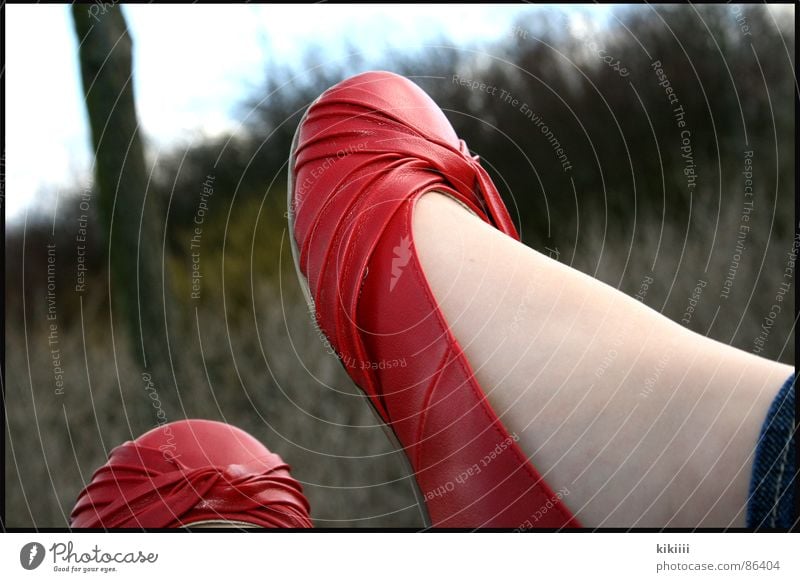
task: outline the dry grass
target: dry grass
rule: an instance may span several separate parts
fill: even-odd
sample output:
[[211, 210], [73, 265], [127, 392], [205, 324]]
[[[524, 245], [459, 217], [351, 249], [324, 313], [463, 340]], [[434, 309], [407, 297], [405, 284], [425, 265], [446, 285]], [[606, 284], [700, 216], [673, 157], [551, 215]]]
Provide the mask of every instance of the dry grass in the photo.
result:
[[[761, 356], [794, 365], [794, 271], [785, 271], [791, 265], [789, 253], [797, 253], [797, 243], [792, 240], [791, 233], [777, 229], [772, 214], [772, 203], [767, 196], [759, 197], [760, 206], [748, 222], [742, 222], [742, 207], [739, 192], [733, 184], [723, 196], [720, 207], [708, 192], [697, 196], [691, 222], [683, 226], [647, 220], [636, 225], [635, 233], [632, 224], [622, 228], [610, 216], [608, 230], [604, 238], [602, 221], [599, 217], [582, 224], [578, 245], [563, 252], [561, 260], [633, 296], [640, 292], [645, 276], [653, 278], [644, 296], [644, 303], [675, 321], [682, 322], [689, 307], [689, 300], [700, 279], [707, 283], [688, 320], [690, 329], [746, 351], [754, 351], [754, 343], [783, 283], [791, 283], [791, 289], [783, 296], [782, 307], [767, 337]], [[742, 223], [750, 226], [727, 298], [722, 298], [723, 285], [729, 275], [737, 245], [737, 234]], [[785, 196], [776, 206], [778, 212], [792, 212], [791, 197]]]
[[[317, 527], [416, 526], [422, 523], [401, 455], [395, 452], [364, 399], [357, 392], [336, 359], [324, 352], [295, 282], [291, 279], [282, 291], [266, 284], [257, 292], [258, 335], [252, 319], [229, 328], [216, 307], [199, 308], [194, 326], [173, 343], [174, 350], [188, 361], [191, 375], [178, 391], [158, 389], [161, 406], [168, 420], [197, 417], [227, 421], [249, 431], [291, 464], [294, 476], [303, 483]], [[7, 329], [7, 378], [6, 503], [8, 527], [65, 527], [76, 496], [111, 448], [157, 425], [157, 411], [147, 393], [123, 333], [116, 332], [113, 345], [104, 314], [84, 314], [85, 344], [79, 326], [61, 333], [59, 340], [67, 384], [63, 396], [56, 395], [49, 355], [46, 323], [41, 313], [29, 318], [27, 330]]]

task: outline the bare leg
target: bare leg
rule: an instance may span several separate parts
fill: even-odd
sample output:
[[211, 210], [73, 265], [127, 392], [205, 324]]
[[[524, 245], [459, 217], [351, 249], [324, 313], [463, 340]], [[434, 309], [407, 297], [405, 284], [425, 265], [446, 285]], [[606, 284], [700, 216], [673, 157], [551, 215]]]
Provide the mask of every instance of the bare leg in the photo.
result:
[[417, 253], [441, 308], [498, 415], [552, 487], [570, 491], [564, 500], [585, 525], [613, 527], [743, 526], [753, 454], [759, 431], [772, 399], [792, 371], [789, 366], [769, 361], [691, 332], [617, 290], [533, 250], [491, 228], [445, 195], [430, 192], [417, 202], [413, 227]]

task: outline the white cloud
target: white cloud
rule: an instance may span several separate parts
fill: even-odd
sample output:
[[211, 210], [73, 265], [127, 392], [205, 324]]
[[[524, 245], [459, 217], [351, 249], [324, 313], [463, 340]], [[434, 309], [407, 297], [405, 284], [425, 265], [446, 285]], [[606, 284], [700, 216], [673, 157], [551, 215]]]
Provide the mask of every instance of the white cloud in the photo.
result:
[[[368, 56], [380, 46], [409, 48], [445, 36], [458, 44], [482, 38], [493, 38], [506, 33], [515, 15], [531, 6], [373, 5], [126, 5], [124, 9], [134, 43], [134, 87], [140, 121], [145, 135], [158, 149], [189, 140], [200, 135], [216, 135], [236, 127], [233, 107], [263, 81], [268, 57], [279, 63], [299, 64], [311, 44], [324, 48], [325, 59], [346, 59], [348, 42]], [[91, 150], [81, 90], [75, 40], [69, 5], [6, 5], [6, 35], [7, 158], [6, 163], [7, 218], [13, 220], [44, 191], [78, 183], [83, 188], [89, 179]]]
[[9, 218], [19, 214], [39, 191], [85, 178], [85, 171], [90, 158], [86, 120], [75, 55], [77, 47], [68, 17], [69, 6], [46, 5], [6, 5], [6, 12], [6, 154], [6, 211]]

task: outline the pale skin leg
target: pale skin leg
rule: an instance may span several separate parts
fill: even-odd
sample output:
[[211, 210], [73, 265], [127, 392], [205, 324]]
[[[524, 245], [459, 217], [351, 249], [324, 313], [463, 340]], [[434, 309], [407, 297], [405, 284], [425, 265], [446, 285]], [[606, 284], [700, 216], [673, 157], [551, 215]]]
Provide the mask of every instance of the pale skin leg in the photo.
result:
[[486, 224], [444, 194], [428, 193], [417, 202], [413, 222], [415, 247], [434, 294], [497, 414], [553, 489], [567, 488], [566, 503], [586, 527], [743, 527], [755, 443], [769, 406], [793, 368], [742, 351], [690, 331], [616, 289], [526, 247]]

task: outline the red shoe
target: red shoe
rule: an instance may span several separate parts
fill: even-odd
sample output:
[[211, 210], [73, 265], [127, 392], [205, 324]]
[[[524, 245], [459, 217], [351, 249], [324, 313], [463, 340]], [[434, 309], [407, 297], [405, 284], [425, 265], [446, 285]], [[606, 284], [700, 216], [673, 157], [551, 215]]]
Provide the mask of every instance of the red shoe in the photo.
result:
[[423, 273], [413, 244], [412, 215], [416, 200], [433, 189], [448, 194], [493, 226], [518, 239], [512, 220], [487, 173], [459, 139], [440, 109], [417, 85], [402, 77], [388, 72], [369, 72], [347, 79], [322, 94], [310, 107], [297, 131], [291, 152], [289, 186], [289, 213], [293, 250], [301, 282], [318, 322], [352, 379], [367, 395], [380, 417], [390, 426], [409, 458], [434, 527], [579, 527], [576, 519], [536, 471], [496, 416], [439, 309]]
[[81, 492], [71, 515], [71, 528], [174, 528], [192, 525], [231, 525], [273, 528], [310, 528], [309, 507], [299, 483], [291, 477], [288, 465], [249, 434], [231, 425], [207, 420], [187, 420], [166, 424], [148, 432], [134, 441], [125, 443], [112, 450], [107, 463], [97, 470], [88, 486]]

